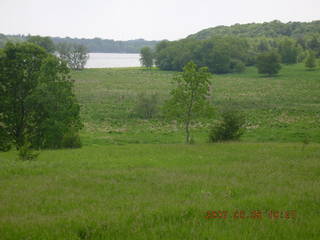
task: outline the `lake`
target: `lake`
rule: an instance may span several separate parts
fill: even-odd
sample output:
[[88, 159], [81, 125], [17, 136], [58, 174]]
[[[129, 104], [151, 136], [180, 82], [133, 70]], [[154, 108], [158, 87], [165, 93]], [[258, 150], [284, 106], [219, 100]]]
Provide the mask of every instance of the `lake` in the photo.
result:
[[89, 53], [89, 58], [85, 67], [86, 68], [106, 68], [127, 67], [135, 67], [140, 66], [140, 60], [139, 62], [140, 54], [135, 54], [115, 53]]

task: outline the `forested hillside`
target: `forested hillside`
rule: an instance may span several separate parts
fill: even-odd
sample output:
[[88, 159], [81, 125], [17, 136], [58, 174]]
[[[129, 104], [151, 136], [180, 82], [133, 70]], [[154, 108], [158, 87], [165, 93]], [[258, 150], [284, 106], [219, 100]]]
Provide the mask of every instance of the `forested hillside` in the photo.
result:
[[[118, 41], [107, 39], [95, 38], [91, 39], [81, 38], [70, 38], [68, 37], [64, 38], [56, 37], [52, 37], [53, 42], [56, 44], [64, 42], [70, 43], [74, 43], [83, 45], [87, 48], [89, 52], [94, 52], [117, 53], [139, 53], [140, 49], [146, 46], [153, 48], [159, 41], [147, 41], [143, 39], [130, 40], [126, 41]], [[20, 35], [8, 35], [0, 34], [0, 47], [3, 47], [7, 41], [15, 41], [13, 42], [21, 41], [25, 41], [28, 36]]]
[[158, 67], [163, 70], [176, 70], [181, 71], [184, 65], [189, 61], [193, 61], [199, 66], [204, 66], [208, 67], [210, 72], [218, 74], [222, 73], [243, 72], [246, 66], [255, 65], [258, 56], [265, 53], [274, 52], [279, 55], [283, 64], [293, 64], [305, 61], [308, 55], [313, 54], [317, 57], [320, 57], [320, 21], [314, 21], [309, 23], [299, 22], [291, 22], [286, 24], [279, 21], [271, 21], [273, 22], [258, 24], [237, 24], [230, 27], [222, 26], [206, 29], [188, 37], [177, 41], [163, 41], [157, 44], [155, 51], [155, 62]]
[[197, 33], [188, 36], [188, 38], [199, 39], [207, 39], [217, 35], [224, 36], [229, 35], [245, 37], [268, 37], [272, 38], [276, 37], [287, 36], [297, 38], [302, 37], [309, 34], [320, 33], [320, 21], [306, 22], [295, 22], [283, 23], [277, 20], [271, 22], [259, 23], [237, 24], [230, 26], [219, 26], [202, 30]]

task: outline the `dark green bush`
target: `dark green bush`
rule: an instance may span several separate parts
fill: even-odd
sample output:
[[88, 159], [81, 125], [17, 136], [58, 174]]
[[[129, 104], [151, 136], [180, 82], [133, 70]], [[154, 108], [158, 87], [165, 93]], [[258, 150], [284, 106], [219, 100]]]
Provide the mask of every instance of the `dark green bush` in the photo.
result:
[[232, 59], [230, 65], [231, 68], [233, 72], [237, 73], [241, 73], [245, 71], [246, 68], [245, 65], [242, 61], [236, 59]]
[[80, 148], [82, 145], [79, 134], [75, 131], [70, 131], [66, 133], [65, 133], [62, 139], [61, 146], [61, 147], [66, 148]]
[[237, 111], [231, 110], [226, 111], [222, 112], [220, 121], [212, 126], [210, 129], [209, 136], [209, 142], [216, 142], [232, 140], [238, 140], [245, 130], [245, 118], [243, 114]]
[[40, 152], [35, 152], [31, 147], [31, 146], [30, 142], [26, 142], [24, 145], [19, 148], [18, 156], [20, 160], [26, 161], [29, 160], [34, 160], [38, 157], [39, 153]]
[[159, 99], [157, 94], [147, 95], [144, 93], [140, 94], [139, 93], [136, 104], [133, 110], [134, 113], [137, 117], [145, 119], [149, 119], [155, 117], [158, 112], [159, 111], [158, 106]]

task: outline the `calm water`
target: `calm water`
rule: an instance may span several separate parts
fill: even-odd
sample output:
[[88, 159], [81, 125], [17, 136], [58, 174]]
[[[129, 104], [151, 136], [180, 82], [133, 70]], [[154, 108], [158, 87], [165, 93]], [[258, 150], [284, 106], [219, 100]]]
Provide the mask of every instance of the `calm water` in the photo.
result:
[[135, 67], [140, 66], [140, 62], [139, 61], [140, 55], [138, 54], [131, 54], [111, 53], [89, 53], [89, 58], [85, 67], [88, 68], [102, 68], [123, 67]]

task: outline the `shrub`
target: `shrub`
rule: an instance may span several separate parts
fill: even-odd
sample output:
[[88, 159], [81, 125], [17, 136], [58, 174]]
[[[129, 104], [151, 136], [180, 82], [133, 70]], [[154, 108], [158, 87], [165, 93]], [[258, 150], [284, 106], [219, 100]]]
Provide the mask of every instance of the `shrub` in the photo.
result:
[[23, 144], [19, 149], [18, 155], [19, 159], [24, 161], [29, 160], [34, 160], [38, 157], [39, 153], [40, 152], [35, 152], [31, 147], [31, 146], [30, 142], [27, 142]]
[[149, 119], [155, 117], [155, 116], [158, 112], [158, 105], [159, 99], [157, 94], [153, 94], [149, 96], [148, 96], [144, 93], [138, 95], [137, 101], [136, 105], [133, 110], [136, 116], [137, 116], [144, 119]]
[[213, 125], [210, 129], [209, 136], [209, 142], [216, 142], [232, 140], [238, 140], [240, 137], [244, 132], [245, 118], [243, 114], [239, 112], [235, 111], [228, 110], [221, 113], [221, 119], [218, 123]]
[[82, 145], [79, 134], [75, 131], [70, 131], [66, 133], [65, 133], [62, 139], [61, 146], [64, 148], [80, 148]]
[[238, 73], [242, 73], [244, 72], [246, 68], [244, 63], [243, 62], [239, 60], [234, 59], [230, 61], [232, 62], [231, 63], [230, 66], [233, 72]]
[[313, 51], [309, 51], [308, 55], [305, 62], [305, 67], [309, 69], [310, 70], [311, 70], [315, 69], [317, 64], [316, 65], [316, 60], [315, 53]]
[[279, 54], [275, 51], [268, 51], [270, 52], [263, 53], [259, 55], [258, 54], [256, 66], [257, 64], [258, 73], [263, 74], [267, 74], [270, 76], [271, 76], [278, 73], [279, 72], [281, 68], [281, 63], [280, 65], [281, 59], [281, 58]]

